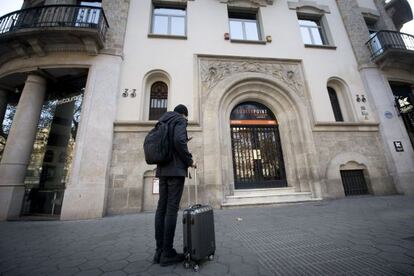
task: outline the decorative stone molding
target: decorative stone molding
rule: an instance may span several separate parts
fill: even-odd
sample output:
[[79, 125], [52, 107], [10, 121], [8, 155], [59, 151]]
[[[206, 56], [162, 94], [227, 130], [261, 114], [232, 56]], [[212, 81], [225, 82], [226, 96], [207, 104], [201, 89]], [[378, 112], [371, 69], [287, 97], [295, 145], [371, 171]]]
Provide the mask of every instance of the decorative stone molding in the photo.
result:
[[222, 3], [224, 3], [230, 6], [234, 6], [249, 7], [260, 7], [260, 6], [264, 7], [268, 5], [273, 5], [274, 0], [218, 0]]
[[269, 75], [293, 90], [300, 96], [304, 97], [304, 86], [303, 75], [298, 61], [285, 61], [273, 59], [261, 59], [231, 58], [227, 57], [219, 58], [215, 58], [201, 57], [199, 63], [199, 69], [201, 81], [204, 91], [208, 91], [215, 87], [220, 82], [234, 74], [251, 72]]
[[307, 12], [308, 14], [308, 10], [313, 10], [313, 13], [317, 13], [321, 15], [327, 13], [331, 13], [330, 10], [329, 6], [325, 5], [320, 5], [315, 1], [301, 0], [297, 1], [299, 2], [294, 2], [288, 1], [288, 5], [289, 9], [293, 10], [297, 10], [299, 12]]
[[380, 16], [379, 12], [377, 10], [361, 7], [360, 6], [360, 11], [364, 18], [369, 19], [376, 21], [377, 21]]

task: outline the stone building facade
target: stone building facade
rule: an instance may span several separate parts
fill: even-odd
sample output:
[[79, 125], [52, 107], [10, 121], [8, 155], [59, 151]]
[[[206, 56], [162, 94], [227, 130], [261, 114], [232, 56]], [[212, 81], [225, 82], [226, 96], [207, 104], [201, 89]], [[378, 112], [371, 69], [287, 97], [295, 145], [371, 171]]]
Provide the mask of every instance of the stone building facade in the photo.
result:
[[[16, 110], [2, 155], [0, 167], [0, 219], [19, 217], [22, 213], [25, 205], [29, 205], [29, 213], [53, 215], [59, 213], [61, 219], [78, 219], [96, 217], [102, 217], [105, 213], [105, 203], [113, 139], [113, 123], [115, 119], [117, 96], [122, 59], [123, 43], [129, 4], [129, 0], [115, 1], [105, 0], [101, 2], [68, 0], [52, 1], [25, 0], [22, 10], [2, 17], [0, 40], [0, 85], [2, 92], [0, 115], [7, 114], [8, 106], [14, 106]], [[75, 135], [71, 135], [72, 140], [76, 135], [76, 145], [73, 152], [58, 153], [57, 149], [64, 139], [69, 140], [70, 131], [62, 132], [63, 125], [73, 125], [71, 116], [73, 112], [65, 116], [58, 114], [60, 103], [71, 102], [72, 95], [81, 95], [82, 99], [81, 119]], [[53, 136], [54, 143], [48, 144], [47, 149], [40, 158], [45, 161], [33, 171], [28, 172], [35, 158], [31, 156], [33, 145], [40, 147], [41, 143], [37, 143], [42, 124], [38, 119], [53, 115], [51, 127], [62, 131]], [[59, 159], [58, 163], [67, 163], [66, 154], [71, 156], [70, 164], [65, 165], [68, 172], [64, 178], [57, 178], [58, 167], [52, 163]], [[47, 113], [42, 106], [45, 102], [49, 103], [56, 111]], [[48, 179], [54, 179], [54, 185], [49, 188], [46, 186]], [[27, 192], [27, 187], [33, 188], [31, 195]]]
[[[371, 61], [371, 55], [366, 44], [371, 37], [364, 16], [378, 19], [378, 30], [396, 30], [393, 19], [402, 17], [389, 15], [394, 4], [394, 12], [400, 12], [398, 4], [369, 1], [145, 1], [131, 4], [130, 13], [136, 15], [128, 20], [121, 87], [124, 94], [119, 98], [117, 119], [115, 123], [114, 146], [108, 195], [108, 214], [114, 214], [154, 210], [157, 195], [152, 193], [154, 168], [145, 163], [141, 146], [145, 135], [155, 123], [148, 119], [151, 112], [151, 85], [162, 80], [168, 87], [168, 111], [180, 102], [190, 107], [189, 133], [193, 138], [189, 145], [199, 165], [198, 174], [201, 201], [220, 208], [244, 205], [302, 201], [344, 197], [347, 191], [344, 182], [348, 173], [360, 172], [367, 185], [367, 193], [377, 195], [400, 193], [412, 195], [413, 187], [407, 180], [412, 178], [413, 166], [397, 166], [398, 161], [409, 165], [414, 160], [408, 135], [397, 137], [405, 145], [402, 160], [389, 158], [396, 153], [383, 134], [394, 130], [384, 131], [381, 112], [377, 108], [382, 105], [375, 98], [364, 77], [359, 53], [363, 53], [366, 63], [378, 71], [380, 66]], [[267, 107], [277, 118], [287, 186], [261, 189], [258, 182], [247, 189], [238, 188], [238, 170], [235, 150], [239, 150], [232, 136], [231, 115], [236, 106], [245, 103], [257, 102]], [[186, 10], [186, 30], [179, 35], [157, 33], [157, 8]], [[261, 38], [254, 42], [232, 37], [232, 25], [234, 19], [256, 20]], [[324, 32], [324, 43], [304, 43], [300, 19], [317, 22]], [[327, 87], [335, 89], [344, 120], [336, 120]], [[412, 19], [408, 13], [404, 22]], [[388, 105], [395, 104], [391, 95], [391, 100]], [[398, 69], [409, 74], [397, 64]], [[394, 120], [402, 120], [395, 114]], [[396, 174], [396, 166], [402, 173]]]
[[[66, 159], [67, 180], [62, 193], [45, 200], [52, 203], [52, 214], [59, 213], [61, 219], [80, 219], [155, 210], [158, 195], [153, 166], [146, 165], [142, 145], [146, 134], [155, 124], [157, 116], [181, 103], [189, 107], [189, 148], [198, 164], [197, 176], [199, 202], [210, 204], [217, 208], [311, 201], [357, 194], [385, 195], [390, 194], [413, 194], [414, 157], [406, 115], [398, 116], [392, 87], [411, 87], [414, 50], [410, 44], [411, 37], [402, 36], [398, 31], [402, 24], [412, 19], [412, 14], [405, 9], [406, 1], [353, 0], [349, 1], [319, 0], [315, 1], [295, 0], [199, 0], [81, 1], [25, 1], [24, 8], [40, 5], [40, 18], [47, 17], [44, 6], [57, 7], [67, 4], [81, 6], [70, 12], [73, 24], [48, 25], [51, 31], [44, 37], [19, 29], [0, 32], [0, 82], [2, 103], [18, 103], [0, 165], [1, 219], [19, 216], [24, 205], [32, 211], [41, 207], [26, 188], [47, 185], [53, 152], [51, 142], [44, 143], [45, 151], [37, 178], [26, 176], [36, 162], [30, 159], [33, 143], [37, 144], [36, 127], [44, 98], [62, 102], [70, 93], [56, 93], [72, 86], [83, 95], [82, 107], [72, 140], [72, 159]], [[403, 47], [386, 47], [386, 30], [391, 31]], [[194, 201], [194, 178], [185, 181]], [[58, 120], [52, 119], [51, 127], [43, 133], [53, 133]], [[181, 202], [184, 207], [187, 203], [186, 192]], [[105, 18], [110, 28], [100, 26]], [[91, 11], [81, 5], [99, 7]], [[25, 125], [22, 118], [32, 118]], [[54, 119], [62, 108], [56, 108]], [[11, 137], [22, 137], [18, 143]], [[25, 150], [15, 144], [25, 144]]]

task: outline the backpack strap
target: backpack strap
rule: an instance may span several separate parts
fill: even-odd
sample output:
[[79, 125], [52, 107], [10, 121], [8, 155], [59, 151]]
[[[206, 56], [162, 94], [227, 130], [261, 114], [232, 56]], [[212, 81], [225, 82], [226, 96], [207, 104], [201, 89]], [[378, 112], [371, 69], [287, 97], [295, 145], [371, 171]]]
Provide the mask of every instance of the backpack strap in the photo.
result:
[[170, 150], [174, 149], [174, 135], [175, 127], [178, 122], [181, 119], [178, 117], [173, 119], [169, 122], [168, 123], [168, 127], [169, 132], [168, 134], [169, 136], [170, 148], [171, 146]]

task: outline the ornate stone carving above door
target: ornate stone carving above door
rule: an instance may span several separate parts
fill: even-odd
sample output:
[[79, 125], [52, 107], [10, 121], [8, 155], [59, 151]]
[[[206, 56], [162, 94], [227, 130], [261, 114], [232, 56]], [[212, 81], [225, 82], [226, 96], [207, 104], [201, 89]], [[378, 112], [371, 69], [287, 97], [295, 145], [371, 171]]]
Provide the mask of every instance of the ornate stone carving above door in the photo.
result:
[[299, 96], [304, 97], [304, 90], [305, 90], [302, 71], [299, 61], [288, 61], [272, 59], [255, 59], [220, 57], [201, 57], [199, 61], [199, 71], [203, 92], [207, 92], [215, 87], [218, 83], [234, 74], [251, 72], [254, 73], [258, 73], [273, 77], [277, 81], [288, 87], [297, 93]]

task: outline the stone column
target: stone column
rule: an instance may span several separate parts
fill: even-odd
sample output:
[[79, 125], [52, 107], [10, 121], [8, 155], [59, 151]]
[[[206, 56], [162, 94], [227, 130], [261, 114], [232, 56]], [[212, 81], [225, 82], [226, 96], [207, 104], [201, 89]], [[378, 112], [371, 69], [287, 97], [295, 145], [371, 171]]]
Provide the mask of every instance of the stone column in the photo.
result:
[[19, 216], [24, 192], [24, 181], [27, 167], [29, 163], [36, 135], [40, 115], [46, 92], [46, 81], [41, 77], [33, 74], [28, 76], [20, 99], [17, 108], [8, 139], [0, 165], [0, 220]]
[[105, 55], [100, 55], [90, 69], [88, 75], [82, 107], [81, 120], [76, 137], [76, 142], [69, 179], [64, 196], [61, 215], [61, 220], [71, 220], [86, 219], [102, 217], [106, 212], [106, 206], [107, 188], [109, 184], [109, 175], [114, 132], [113, 128], [117, 110], [117, 94], [119, 90], [119, 79], [122, 61], [120, 57]]

